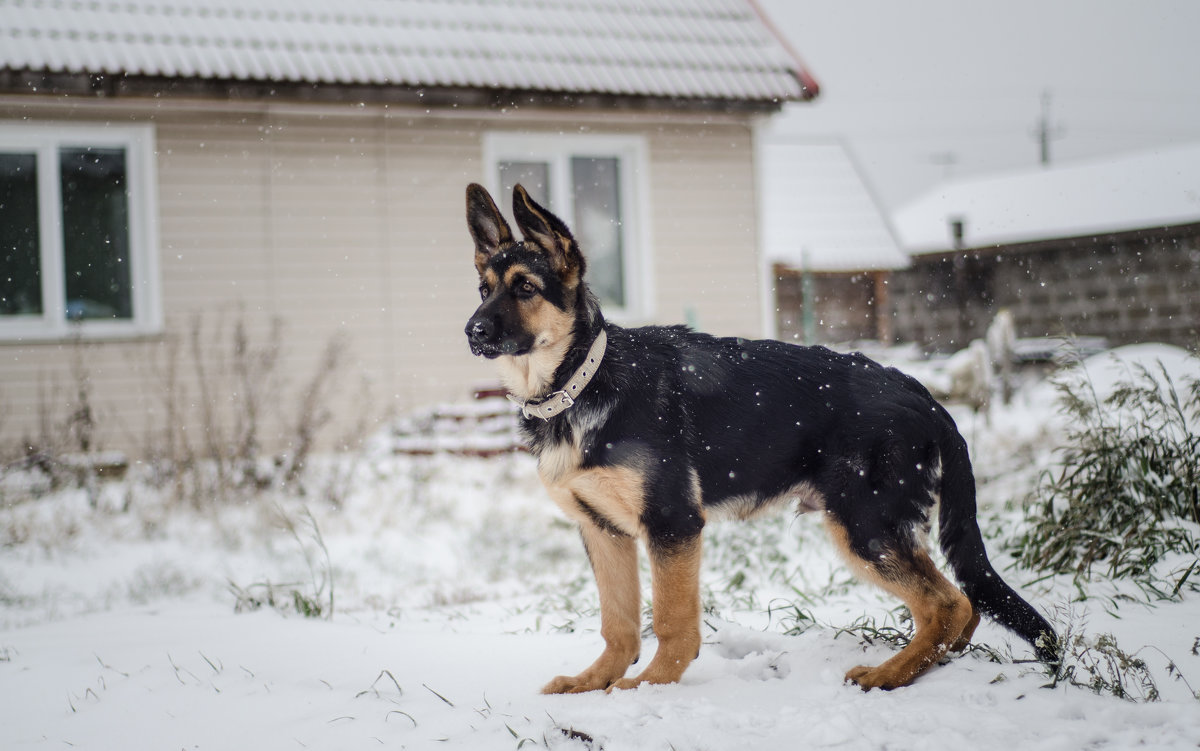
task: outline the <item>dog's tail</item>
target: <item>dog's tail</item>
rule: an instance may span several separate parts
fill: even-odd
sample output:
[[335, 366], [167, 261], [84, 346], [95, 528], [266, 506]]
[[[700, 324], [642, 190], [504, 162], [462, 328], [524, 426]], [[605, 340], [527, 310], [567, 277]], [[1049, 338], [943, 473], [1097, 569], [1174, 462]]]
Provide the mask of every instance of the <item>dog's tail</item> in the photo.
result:
[[1040, 660], [1054, 664], [1060, 660], [1060, 646], [1053, 628], [1043, 616], [1001, 579], [988, 558], [976, 516], [975, 482], [965, 441], [957, 434], [943, 445], [939, 530], [940, 544], [952, 570], [967, 597], [974, 607], [1031, 644]]

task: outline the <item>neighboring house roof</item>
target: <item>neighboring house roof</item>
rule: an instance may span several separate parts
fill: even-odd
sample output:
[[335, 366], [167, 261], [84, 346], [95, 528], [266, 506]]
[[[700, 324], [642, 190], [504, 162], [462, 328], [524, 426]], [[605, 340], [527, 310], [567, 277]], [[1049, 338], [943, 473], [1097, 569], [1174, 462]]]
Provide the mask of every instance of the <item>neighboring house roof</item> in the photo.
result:
[[903, 245], [911, 253], [941, 252], [953, 249], [950, 222], [960, 218], [964, 225], [963, 247], [973, 248], [1085, 236], [1200, 222], [1200, 143], [1108, 158], [949, 182], [934, 189], [893, 213], [892, 222]]
[[818, 86], [751, 0], [440, 0], [0, 0], [0, 70], [155, 78], [477, 89], [774, 103], [812, 98]]
[[760, 163], [764, 253], [770, 262], [810, 271], [837, 272], [902, 268], [909, 265], [908, 256], [902, 252], [874, 195], [846, 147], [841, 143], [780, 144], [767, 142], [763, 144]]

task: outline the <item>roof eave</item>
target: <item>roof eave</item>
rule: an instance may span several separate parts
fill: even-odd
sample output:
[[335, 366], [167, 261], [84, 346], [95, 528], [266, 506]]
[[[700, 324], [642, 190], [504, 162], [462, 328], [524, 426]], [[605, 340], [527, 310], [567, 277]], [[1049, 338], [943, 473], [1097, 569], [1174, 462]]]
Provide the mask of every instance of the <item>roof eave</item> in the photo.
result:
[[178, 97], [228, 100], [297, 101], [308, 103], [366, 103], [419, 104], [432, 107], [470, 107], [488, 109], [522, 106], [549, 108], [607, 108], [628, 111], [710, 111], [767, 114], [778, 112], [786, 102], [809, 100], [816, 94], [801, 81], [801, 94], [763, 100], [745, 99], [674, 97], [641, 94], [486, 88], [476, 87], [358, 84], [329, 82], [246, 80], [223, 78], [178, 77], [111, 74], [100, 72], [63, 72], [2, 69], [0, 73], [0, 94], [23, 94], [43, 96], [102, 98]]
[[810, 101], [816, 98], [820, 92], [820, 85], [813, 75], [809, 71], [807, 66], [786, 35], [781, 32], [767, 13], [762, 9], [757, 0], [747, 0], [748, 4], [759, 20], [786, 53], [792, 63], [790, 71], [799, 84], [801, 91], [798, 101]]
[[1065, 246], [1101, 243], [1119, 243], [1148, 238], [1163, 238], [1192, 236], [1200, 232], [1200, 221], [1193, 219], [1181, 219], [1174, 222], [1137, 227], [1101, 229], [1074, 234], [1066, 234], [1048, 237], [1030, 237], [1024, 236], [1001, 239], [988, 243], [966, 246], [957, 249], [940, 246], [922, 246], [909, 249], [910, 257], [915, 260], [947, 259], [959, 255], [974, 255], [984, 253], [997, 253], [1012, 254], [1038, 251]]
[[879, 272], [891, 272], [904, 270], [912, 267], [913, 263], [910, 259], [874, 264], [866, 264], [862, 265], [852, 264], [841, 266], [814, 265], [808, 268], [788, 260], [775, 260], [771, 262], [773, 267], [784, 273], [801, 275], [807, 273], [818, 275], [848, 275]]

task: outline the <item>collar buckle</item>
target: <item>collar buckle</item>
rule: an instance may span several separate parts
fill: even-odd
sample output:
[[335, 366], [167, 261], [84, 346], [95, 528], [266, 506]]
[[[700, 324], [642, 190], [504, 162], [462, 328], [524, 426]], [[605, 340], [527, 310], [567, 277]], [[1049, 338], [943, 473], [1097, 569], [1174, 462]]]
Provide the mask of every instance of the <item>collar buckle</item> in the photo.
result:
[[510, 395], [506, 395], [509, 400], [520, 407], [524, 416], [528, 419], [536, 417], [546, 421], [556, 415], [569, 409], [574, 406], [575, 400], [564, 391], [560, 390], [552, 393], [543, 398], [524, 401]]

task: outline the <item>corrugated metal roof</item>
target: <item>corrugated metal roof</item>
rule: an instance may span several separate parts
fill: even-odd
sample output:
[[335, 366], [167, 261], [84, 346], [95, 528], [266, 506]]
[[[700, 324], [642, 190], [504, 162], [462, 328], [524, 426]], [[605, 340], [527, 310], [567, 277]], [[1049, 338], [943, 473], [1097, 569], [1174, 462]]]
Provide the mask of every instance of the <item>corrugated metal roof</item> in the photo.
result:
[[1097, 159], [952, 181], [935, 188], [892, 214], [899, 238], [910, 253], [944, 252], [954, 248], [950, 222], [963, 221], [965, 247], [976, 248], [1110, 233], [1200, 222], [1200, 143]]
[[787, 101], [814, 97], [817, 84], [772, 29], [753, 0], [451, 0], [157, 0], [0, 0], [0, 68], [21, 71], [312, 83], [453, 87], [745, 101]]
[[874, 196], [843, 143], [766, 143], [762, 146], [761, 172], [764, 252], [769, 261], [798, 269], [821, 272], [842, 272], [904, 268], [909, 265], [909, 258], [900, 248]]

